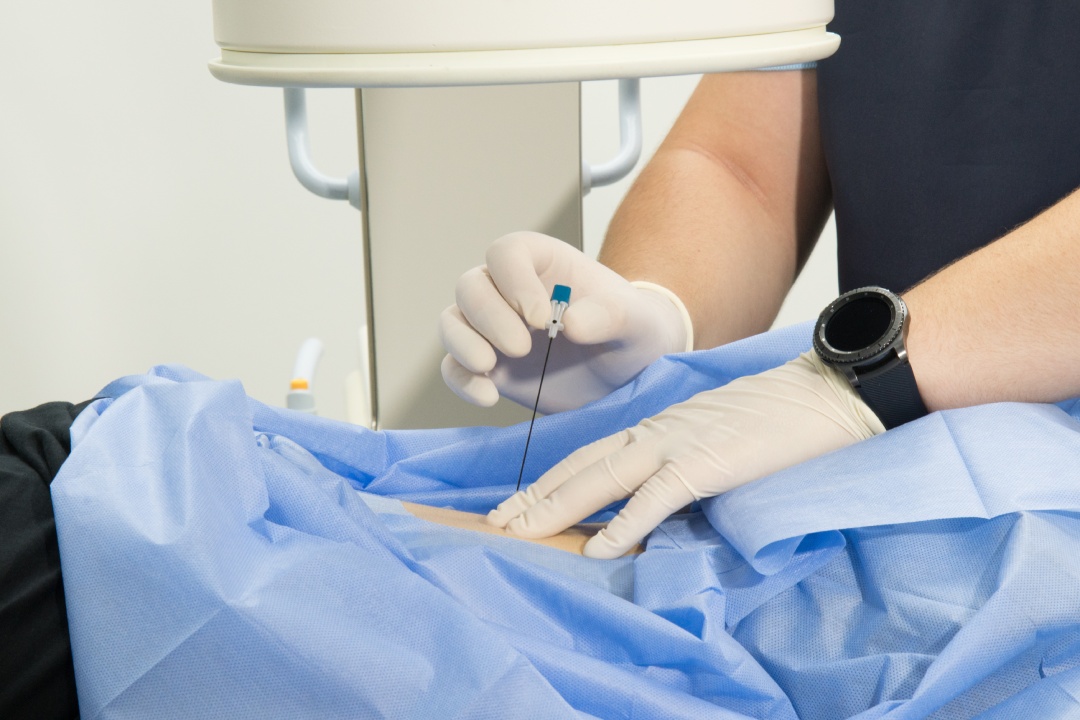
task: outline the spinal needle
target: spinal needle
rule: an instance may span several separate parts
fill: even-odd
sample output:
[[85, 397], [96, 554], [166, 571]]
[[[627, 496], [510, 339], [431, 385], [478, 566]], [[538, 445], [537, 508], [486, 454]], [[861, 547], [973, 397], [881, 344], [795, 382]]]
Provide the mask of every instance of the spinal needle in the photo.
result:
[[565, 329], [561, 319], [570, 301], [571, 288], [563, 285], [555, 285], [551, 297], [551, 317], [546, 326], [549, 340], [540, 376], [537, 395], [529, 427], [525, 448], [517, 482], [516, 491], [520, 490], [527, 454], [536, 417], [540, 396], [553, 341], [560, 330]]

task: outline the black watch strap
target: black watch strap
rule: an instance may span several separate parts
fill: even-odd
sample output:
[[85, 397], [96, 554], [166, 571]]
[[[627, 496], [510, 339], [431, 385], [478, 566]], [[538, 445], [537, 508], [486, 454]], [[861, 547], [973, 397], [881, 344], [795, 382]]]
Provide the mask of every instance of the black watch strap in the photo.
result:
[[912, 369], [909, 363], [904, 360], [888, 364], [884, 367], [875, 369], [863, 374], [856, 373], [859, 379], [858, 391], [863, 399], [879, 418], [887, 430], [921, 417], [928, 413], [919, 392]]

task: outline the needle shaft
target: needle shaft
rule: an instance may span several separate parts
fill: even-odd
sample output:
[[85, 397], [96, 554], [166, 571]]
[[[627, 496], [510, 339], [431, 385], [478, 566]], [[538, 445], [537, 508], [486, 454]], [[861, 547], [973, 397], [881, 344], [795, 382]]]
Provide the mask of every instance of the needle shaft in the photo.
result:
[[533, 410], [528, 432], [519, 475], [515, 492], [519, 491], [525, 467], [526, 458], [537, 413], [540, 396], [554, 337], [549, 337], [549, 341], [540, 377], [536, 399]]

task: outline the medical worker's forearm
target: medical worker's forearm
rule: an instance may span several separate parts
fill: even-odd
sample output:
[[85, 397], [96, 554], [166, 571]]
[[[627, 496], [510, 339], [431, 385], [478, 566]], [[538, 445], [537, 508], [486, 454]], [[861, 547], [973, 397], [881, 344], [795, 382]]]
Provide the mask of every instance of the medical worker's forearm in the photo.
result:
[[630, 190], [611, 225], [599, 260], [631, 280], [649, 280], [672, 290], [686, 304], [694, 323], [696, 348], [712, 347], [768, 329], [828, 216], [830, 201], [828, 181], [820, 145], [816, 105], [816, 75], [814, 71], [729, 74], [705, 77], [662, 146]]
[[1080, 395], [1080, 190], [1011, 233], [957, 262], [903, 294], [913, 316], [907, 346], [920, 391], [928, 408], [934, 410], [1001, 401], [1052, 402]]

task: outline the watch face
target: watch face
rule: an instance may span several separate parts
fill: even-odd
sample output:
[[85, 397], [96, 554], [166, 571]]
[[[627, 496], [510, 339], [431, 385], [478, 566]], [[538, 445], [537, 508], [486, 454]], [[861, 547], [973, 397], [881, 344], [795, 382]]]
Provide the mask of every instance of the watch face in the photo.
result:
[[906, 318], [906, 307], [900, 297], [882, 288], [868, 287], [849, 291], [833, 302], [822, 314], [815, 328], [814, 347], [825, 362], [848, 366], [858, 367], [874, 362], [896, 342], [901, 342]]
[[878, 295], [867, 295], [852, 300], [838, 309], [824, 328], [824, 339], [834, 349], [841, 352], [856, 352], [874, 345], [888, 333], [892, 324], [893, 314], [891, 304]]
[[905, 342], [909, 319], [907, 307], [901, 297], [883, 288], [871, 286], [854, 289], [841, 295], [822, 312], [815, 327], [813, 339], [814, 350], [823, 362], [840, 371], [886, 428], [892, 428], [926, 414], [927, 410], [921, 399], [913, 372], [908, 362]]

